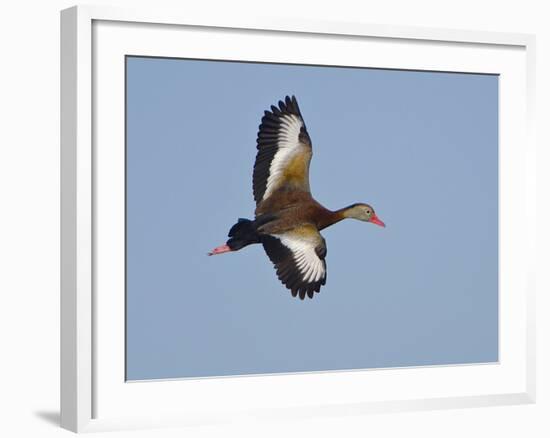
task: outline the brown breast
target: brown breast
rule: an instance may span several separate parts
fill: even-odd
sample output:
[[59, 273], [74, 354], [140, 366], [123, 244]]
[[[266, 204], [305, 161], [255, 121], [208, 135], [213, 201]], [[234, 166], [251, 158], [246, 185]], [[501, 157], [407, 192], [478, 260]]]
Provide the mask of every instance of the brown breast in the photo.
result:
[[266, 214], [273, 214], [277, 218], [261, 227], [258, 231], [270, 234], [275, 234], [287, 231], [305, 223], [312, 223], [320, 230], [336, 222], [341, 219], [338, 214], [327, 209], [314, 199], [309, 192], [294, 190], [289, 190], [281, 189], [274, 193], [267, 199], [258, 204], [255, 213], [257, 217]]

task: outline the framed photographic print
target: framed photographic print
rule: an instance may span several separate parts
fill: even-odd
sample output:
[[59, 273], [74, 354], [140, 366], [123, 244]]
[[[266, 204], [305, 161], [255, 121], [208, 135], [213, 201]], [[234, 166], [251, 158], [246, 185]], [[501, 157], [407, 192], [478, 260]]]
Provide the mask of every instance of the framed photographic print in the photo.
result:
[[534, 402], [534, 146], [531, 134], [534, 38], [526, 35], [268, 19], [219, 18], [95, 7], [75, 7], [62, 11], [62, 412], [62, 426], [76, 432], [128, 427], [201, 424], [238, 420]]

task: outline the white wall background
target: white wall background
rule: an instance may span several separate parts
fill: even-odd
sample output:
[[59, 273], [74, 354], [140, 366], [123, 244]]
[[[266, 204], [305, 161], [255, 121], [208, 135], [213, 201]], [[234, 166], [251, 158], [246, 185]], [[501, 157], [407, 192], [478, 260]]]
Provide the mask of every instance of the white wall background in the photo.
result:
[[[0, 8], [0, 343], [0, 436], [13, 437], [25, 436], [34, 437], [69, 436], [69, 432], [58, 429], [59, 377], [59, 10], [73, 5], [73, 1], [55, 0], [29, 0], [18, 2], [2, 2]], [[533, 33], [537, 34], [537, 94], [539, 163], [538, 312], [538, 401], [536, 405], [377, 415], [357, 417], [315, 419], [265, 426], [253, 424], [180, 430], [117, 432], [104, 436], [233, 436], [340, 436], [403, 437], [522, 436], [537, 437], [550, 436], [550, 384], [547, 371], [550, 367], [549, 279], [547, 264], [550, 255], [549, 208], [541, 199], [550, 199], [549, 142], [550, 15], [543, 0], [502, 1], [494, 0], [387, 0], [339, 1], [274, 0], [269, 2], [238, 0], [228, 2], [208, 0], [180, 1], [159, 0], [153, 3], [158, 7], [196, 8], [206, 11], [243, 10], [250, 14], [287, 16], [349, 21]], [[97, 4], [144, 5], [151, 6], [153, 1], [93, 1]]]

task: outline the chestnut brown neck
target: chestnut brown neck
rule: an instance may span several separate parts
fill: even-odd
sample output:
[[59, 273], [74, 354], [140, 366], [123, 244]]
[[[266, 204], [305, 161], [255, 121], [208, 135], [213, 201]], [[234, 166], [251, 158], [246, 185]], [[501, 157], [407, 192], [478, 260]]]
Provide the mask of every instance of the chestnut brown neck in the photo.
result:
[[321, 230], [341, 221], [342, 220], [348, 217], [347, 212], [353, 206], [348, 206], [335, 211], [330, 211], [332, 210], [325, 209], [320, 216], [318, 222], [318, 229]]

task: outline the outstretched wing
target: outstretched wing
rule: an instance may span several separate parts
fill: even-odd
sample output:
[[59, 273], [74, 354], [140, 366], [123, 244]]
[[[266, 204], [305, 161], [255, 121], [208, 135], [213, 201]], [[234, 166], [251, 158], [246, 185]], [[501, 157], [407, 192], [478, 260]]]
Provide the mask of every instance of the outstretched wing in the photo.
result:
[[257, 205], [266, 199], [280, 187], [285, 186], [309, 192], [309, 166], [312, 154], [311, 141], [308, 134], [295, 97], [286, 96], [285, 101], [280, 101], [278, 107], [272, 106], [270, 111], [266, 111], [260, 124], [257, 139], [257, 153], [253, 175], [253, 188], [254, 198]]
[[326, 266], [325, 257], [327, 252], [325, 240], [314, 226], [310, 224], [305, 224], [284, 233], [262, 236], [262, 244], [270, 260], [274, 263], [278, 278], [290, 290], [293, 296], [299, 295], [302, 300], [306, 295], [310, 298], [314, 297], [314, 292], [319, 292], [322, 285], [326, 284]]

